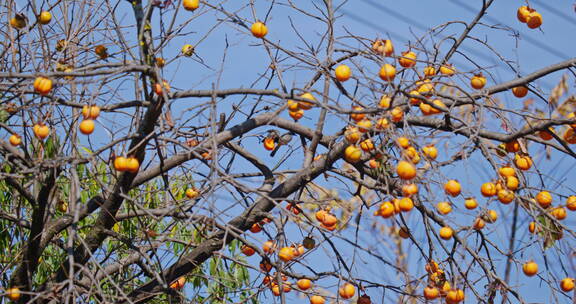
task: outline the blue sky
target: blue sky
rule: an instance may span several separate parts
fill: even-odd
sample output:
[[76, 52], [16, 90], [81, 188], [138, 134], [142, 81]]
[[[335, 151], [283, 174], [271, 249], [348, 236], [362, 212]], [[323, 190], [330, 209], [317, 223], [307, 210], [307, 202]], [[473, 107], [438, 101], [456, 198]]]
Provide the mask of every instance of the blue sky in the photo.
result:
[[[497, 1], [487, 12], [487, 18], [471, 32], [473, 36], [488, 43], [517, 69], [521, 76], [572, 56], [576, 43], [567, 36], [576, 29], [571, 1], [559, 1], [553, 5], [531, 0], [531, 5], [543, 14], [544, 24], [541, 29], [531, 30], [516, 20], [516, 10], [524, 1]], [[358, 39], [351, 38], [348, 33], [367, 39], [392, 38], [397, 53], [406, 49], [408, 41], [413, 43], [425, 33], [425, 29], [455, 20], [467, 22], [473, 19], [479, 7], [479, 2], [451, 1], [392, 1], [356, 0], [345, 3], [339, 11], [335, 31], [339, 41], [335, 48], [358, 48], [362, 45]], [[194, 13], [181, 12], [179, 20], [184, 20], [194, 14], [201, 14], [187, 26], [194, 33], [175, 39], [168, 47], [167, 54], [173, 55], [181, 48], [179, 42], [197, 44], [197, 54], [207, 66], [224, 71], [219, 83], [221, 88], [247, 87], [258, 81], [255, 86], [262, 88], [266, 81], [259, 78], [271, 62], [259, 40], [249, 35], [246, 29], [230, 23], [221, 24], [203, 41], [203, 32], [215, 24], [214, 17], [222, 18], [221, 14], [206, 13], [201, 9]], [[488, 226], [485, 230], [487, 236], [497, 245], [507, 249], [513, 205], [505, 206], [480, 198], [479, 184], [494, 178], [494, 172], [490, 170], [477, 152], [469, 159], [443, 169], [441, 173], [432, 175], [433, 182], [441, 184], [448, 178], [457, 178], [462, 182], [465, 194], [477, 197], [482, 208], [496, 209], [501, 217], [498, 224]], [[294, 28], [298, 30], [303, 40], [316, 47], [324, 30], [323, 23], [276, 4], [266, 21], [270, 31], [266, 38], [293, 51], [303, 51], [305, 47], [301, 38], [294, 34]], [[404, 279], [393, 270], [367, 254], [353, 250], [346, 242], [336, 239], [346, 261], [355, 261], [352, 267], [354, 275], [384, 284], [397, 285]], [[551, 161], [545, 161], [542, 146], [532, 145], [530, 151], [539, 162], [538, 167], [546, 178], [545, 187], [556, 189], [559, 182], [566, 186], [557, 190], [565, 195], [574, 192], [574, 186], [570, 181], [576, 176], [571, 172], [575, 162], [553, 151]], [[217, 73], [190, 59], [180, 58], [174, 63], [177, 68], [166, 69], [166, 76], [177, 89], [207, 89]], [[485, 74], [489, 74], [488, 86], [513, 78], [517, 75], [487, 48], [474, 41], [466, 40], [462, 47], [463, 53], [481, 67]], [[516, 266], [512, 268], [511, 285], [521, 293], [526, 301], [533, 303], [549, 303], [553, 301], [547, 285], [537, 278], [525, 279]], [[520, 262], [532, 258], [540, 264], [544, 279], [548, 279], [539, 243], [527, 237], [526, 227], [529, 220], [525, 213], [520, 212], [518, 234], [518, 247], [527, 246], [515, 258]], [[387, 238], [386, 234], [378, 233], [367, 225], [360, 228], [360, 242], [393, 262], [396, 257], [384, 243], [378, 246], [379, 238]], [[342, 270], [334, 261], [329, 247], [323, 242], [321, 248], [307, 257], [308, 265], [314, 265], [319, 271]], [[311, 72], [304, 66], [290, 66], [290, 71], [283, 75], [290, 87], [302, 87], [308, 80]], [[452, 199], [456, 210], [447, 220], [456, 226], [469, 224], [478, 211], [470, 212], [462, 208], [463, 198]], [[564, 255], [573, 243], [571, 239], [569, 243], [559, 242], [560, 257], [546, 250], [548, 267], [558, 276], [564, 276], [562, 267], [558, 267], [557, 259], [568, 260]], [[404, 245], [413, 279], [423, 274], [423, 263], [414, 245]], [[445, 134], [437, 144], [443, 148], [439, 160], [446, 160], [446, 156], [456, 152], [465, 141], [461, 136], [451, 140]], [[534, 89], [546, 96], [564, 72], [558, 72], [534, 83]], [[420, 215], [410, 214], [406, 220], [416, 239], [425, 240]], [[244, 2], [229, 2], [224, 5], [229, 12], [238, 8], [238, 15], [252, 23], [254, 18]], [[460, 72], [475, 72], [479, 69], [462, 55], [456, 54], [451, 61]], [[396, 293], [375, 288], [368, 291], [375, 301], [397, 299]], [[497, 95], [507, 106], [516, 109], [522, 108], [522, 102], [507, 93]], [[257, 19], [264, 20], [271, 1], [256, 1], [255, 11]], [[430, 200], [428, 204], [447, 199], [437, 185], [433, 185], [428, 194]], [[470, 256], [465, 257], [460, 266], [471, 271], [471, 277], [480, 276], [478, 265], [470, 264]], [[320, 1], [298, 1], [299, 8], [311, 13], [317, 13], [312, 4], [322, 5]], [[297, 152], [280, 168], [290, 168], [301, 164], [301, 153]], [[452, 24], [444, 31], [444, 35], [459, 36], [464, 26], [460, 24]], [[328, 132], [344, 127], [339, 117], [329, 119]], [[225, 99], [218, 110], [229, 111], [231, 104], [239, 102], [239, 97]], [[313, 128], [316, 110], [312, 110], [300, 123]], [[337, 281], [327, 279], [320, 285], [335, 293]], [[498, 274], [502, 274], [505, 261], [502, 255], [495, 255]], [[302, 233], [292, 226], [288, 235], [298, 241]], [[535, 108], [548, 112], [545, 102], [536, 98]], [[465, 87], [471, 74], [454, 78]], [[467, 240], [471, 246], [479, 246], [478, 239], [469, 234]], [[355, 230], [351, 227], [344, 230], [344, 236], [353, 239]], [[367, 68], [377, 77], [378, 66], [370, 63]], [[451, 43], [446, 40], [441, 47], [441, 57]], [[175, 107], [189, 107], [188, 101], [177, 101]], [[333, 97], [344, 104], [348, 102], [333, 91]], [[574, 225], [574, 214], [564, 223], [570, 227]], [[532, 183], [538, 180], [534, 173], [526, 176]], [[354, 82], [350, 81], [343, 86], [350, 90], [354, 89]], [[269, 88], [280, 88], [279, 83], [273, 79]], [[344, 189], [336, 185], [343, 199], [347, 199]], [[483, 293], [485, 281], [481, 280], [476, 284]], [[469, 291], [467, 304], [475, 302], [473, 295]], [[229, 47], [223, 60], [225, 38]], [[294, 271], [307, 272], [304, 268], [295, 265]], [[500, 129], [500, 123], [487, 126], [491, 129]], [[268, 156], [255, 150], [265, 160], [271, 160]], [[431, 44], [428, 36], [424, 42], [429, 49]], [[318, 57], [323, 59], [325, 52], [321, 48]], [[246, 164], [240, 162], [236, 169], [241, 170]], [[560, 296], [559, 303], [565, 303], [568, 299]], [[370, 94], [363, 93], [363, 98], [368, 101]], [[265, 240], [260, 236], [256, 236], [255, 242]], [[366, 221], [371, 223], [374, 219], [367, 215]], [[272, 301], [269, 293], [263, 301]], [[196, 104], [200, 101], [189, 99], [189, 103]], [[257, 263], [259, 259], [254, 257], [248, 260]], [[327, 187], [333, 184], [317, 181]], [[447, 255], [439, 254], [438, 259], [444, 259]], [[254, 132], [262, 134], [267, 128]], [[442, 243], [450, 248], [452, 242]], [[252, 104], [251, 97], [244, 104]], [[376, 220], [390, 224], [390, 220]], [[512, 118], [520, 128], [519, 120]], [[300, 146], [293, 143], [295, 150]], [[435, 36], [435, 43], [441, 39]], [[257, 144], [254, 137], [251, 142]]]
[[[266, 86], [270, 59], [260, 40], [251, 36], [247, 29], [227, 21], [221, 22], [224, 15], [201, 8], [194, 12], [179, 11], [177, 24], [189, 21], [184, 30], [166, 46], [161, 55], [170, 61], [163, 75], [175, 90], [209, 89], [214, 82], [221, 88], [252, 87], [273, 89], [281, 87], [276, 78]], [[338, 37], [337, 49], [358, 49], [376, 37], [392, 39], [397, 53], [406, 50], [409, 41], [413, 43], [424, 34], [426, 29], [456, 20], [467, 22], [473, 19], [481, 1], [442, 1], [352, 0], [347, 2], [337, 1], [336, 5], [344, 4], [338, 11], [334, 34]], [[576, 30], [574, 1], [558, 0], [552, 4], [539, 0], [530, 2], [543, 15], [544, 25], [539, 30], [531, 30], [516, 20], [516, 10], [524, 1], [496, 1], [487, 13], [487, 17], [470, 34], [490, 44], [523, 75], [573, 56], [576, 43], [570, 35]], [[307, 52], [305, 42], [319, 50], [318, 59], [325, 59], [324, 44], [319, 44], [325, 25], [286, 6], [286, 2], [276, 3], [266, 19], [272, 1], [255, 0], [254, 15], [246, 1], [225, 1], [221, 4], [229, 11], [234, 11], [249, 24], [256, 19], [264, 20], [270, 29], [266, 38], [294, 52]], [[430, 204], [447, 199], [440, 189], [442, 183], [449, 178], [458, 178], [462, 183], [465, 195], [477, 196], [482, 208], [495, 208], [502, 218], [498, 223], [487, 227], [486, 233], [497, 245], [506, 248], [509, 235], [512, 205], [506, 206], [480, 199], [479, 188], [481, 183], [494, 178], [494, 174], [477, 151], [472, 157], [429, 176], [432, 182], [428, 194]], [[351, 265], [352, 275], [383, 284], [401, 285], [404, 278], [376, 258], [353, 248], [335, 235], [328, 234]], [[574, 193], [574, 160], [552, 151], [552, 160], [545, 160], [545, 151], [539, 145], [531, 145], [530, 152], [538, 161], [537, 168], [543, 173], [544, 185], [565, 195]], [[485, 74], [489, 74], [488, 86], [517, 77], [514, 72], [486, 48], [474, 41], [466, 40], [462, 47], [464, 54], [479, 65]], [[362, 221], [358, 238], [360, 244], [390, 261], [395, 262], [394, 249], [381, 240], [389, 237], [378, 230], [381, 223], [392, 224], [391, 220], [373, 219], [370, 209]], [[525, 280], [514, 266], [510, 282], [524, 297], [528, 303], [552, 303], [548, 286], [536, 277]], [[191, 126], [206, 119], [207, 111], [198, 118], [193, 116], [209, 99], [182, 99], [171, 104], [174, 121]], [[516, 257], [519, 262], [533, 257], [541, 266], [544, 278], [548, 279], [539, 243], [525, 236], [528, 217], [522, 211], [519, 220], [519, 247], [527, 246]], [[341, 271], [327, 242], [322, 242], [315, 231], [321, 247], [306, 258], [306, 262], [319, 271]], [[280, 63], [286, 71], [283, 76], [288, 88], [301, 88], [311, 77], [310, 66], [300, 65], [291, 58]], [[574, 243], [573, 239], [558, 242], [560, 256], [546, 250], [548, 266], [555, 275], [563, 277], [565, 268], [574, 276], [574, 270], [569, 268], [567, 253]], [[442, 150], [439, 160], [445, 160], [467, 142], [463, 137], [451, 138], [445, 134], [438, 134], [437, 146]], [[423, 277], [423, 262], [416, 246], [404, 244], [401, 248], [407, 255], [412, 280]], [[466, 88], [471, 72], [477, 72], [479, 68], [462, 55], [456, 54], [451, 61], [459, 71], [468, 73], [454, 77], [455, 82]], [[477, 213], [462, 208], [463, 196], [452, 200], [456, 210], [447, 220], [455, 226], [468, 225]], [[261, 147], [256, 136], [266, 133], [267, 127], [256, 130], [242, 143], [265, 161], [274, 162]], [[231, 113], [233, 104], [240, 104], [246, 112], [255, 104], [254, 98], [229, 97], [219, 103], [218, 111]], [[558, 72], [534, 83], [534, 89], [546, 98], [564, 72]], [[223, 212], [222, 220], [236, 215], [240, 208], [225, 210], [235, 199], [222, 189], [214, 198]], [[405, 218], [416, 240], [425, 240], [422, 218], [415, 210]], [[378, 64], [354, 58], [347, 62], [353, 69], [355, 76], [361, 75], [356, 67], [364, 67], [367, 75], [377, 80]], [[279, 169], [300, 168], [302, 159], [299, 142], [293, 141], [291, 148], [296, 150]], [[367, 291], [376, 304], [398, 298], [396, 293], [373, 287]], [[126, 123], [119, 115], [104, 115], [98, 124], [115, 128], [120, 133], [129, 131], [118, 129]], [[110, 141], [111, 135], [98, 130], [91, 142], [81, 141], [95, 150]], [[382, 93], [361, 86], [356, 97], [369, 105]], [[337, 191], [341, 199], [350, 200], [344, 185], [332, 181], [326, 182], [319, 178], [316, 182], [323, 186]], [[344, 127], [347, 117], [334, 115], [329, 118], [326, 131], [330, 134]], [[134, 23], [128, 2], [122, 2], [117, 16], [125, 25]], [[294, 0], [299, 9], [317, 15], [314, 5], [322, 6], [321, 1]], [[520, 109], [524, 104], [506, 92], [497, 95], [509, 108]], [[177, 57], [184, 43], [196, 44], [196, 54], [193, 58]], [[290, 224], [287, 230], [290, 241], [297, 242], [306, 234]], [[301, 124], [314, 128], [318, 109], [308, 111]], [[465, 256], [460, 266], [471, 271], [471, 277], [481, 276], [477, 266], [469, 264], [471, 258]], [[193, 170], [205, 170], [192, 162], [177, 170], [199, 179]], [[331, 97], [343, 107], [349, 107], [351, 103], [332, 87]], [[418, 143], [430, 143], [430, 134], [418, 128], [412, 135], [418, 137]], [[442, 33], [458, 36], [463, 28], [463, 24], [452, 24]], [[131, 101], [132, 87], [122, 82], [119, 95]], [[333, 294], [336, 290], [336, 280], [328, 279], [319, 283]], [[240, 161], [232, 168], [238, 172], [254, 170], [248, 163]], [[531, 94], [535, 101], [534, 108], [550, 113], [546, 103]], [[356, 238], [354, 225], [350, 225], [341, 234], [352, 241]], [[533, 173], [526, 175], [532, 186], [538, 186], [539, 178]], [[477, 236], [469, 235], [466, 240], [473, 247], [479, 246]], [[265, 241], [263, 234], [247, 236], [255, 243]], [[423, 41], [427, 48], [441, 39], [426, 37]], [[153, 33], [158, 36], [158, 12], [154, 16]], [[440, 47], [440, 58], [451, 44], [446, 40]], [[343, 85], [350, 92], [354, 91], [355, 81], [351, 80]], [[575, 221], [572, 213], [564, 224], [573, 228]], [[295, 265], [293, 271], [307, 273], [306, 267]], [[228, 126], [241, 122], [245, 116], [238, 115]], [[281, 105], [282, 101], [266, 98], [270, 105]], [[504, 258], [499, 254], [497, 267], [504, 267]], [[511, 118], [516, 128], [521, 126], [519, 118]], [[499, 122], [487, 128], [501, 131]], [[467, 303], [475, 303], [472, 293], [468, 293]], [[118, 52], [117, 46], [109, 44], [110, 53]], [[435, 242], [436, 246], [443, 244], [450, 248], [452, 242]], [[271, 302], [271, 295], [267, 293], [263, 303]], [[484, 279], [475, 284], [483, 291]], [[566, 304], [568, 299], [561, 296], [557, 302]], [[572, 93], [574, 84], [572, 77], [568, 84]], [[119, 100], [98, 100], [102, 103], [113, 103]], [[260, 259], [253, 257], [248, 259], [256, 265]], [[295, 303], [296, 293], [291, 293], [289, 299]], [[444, 260], [447, 254], [440, 253], [436, 258]], [[312, 88], [321, 92], [321, 86], [317, 85]], [[95, 44], [101, 38], [93, 36]], [[259, 179], [249, 185], [259, 185]], [[380, 199], [374, 194], [372, 201]], [[504, 270], [496, 268], [500, 275]], [[289, 118], [286, 112], [281, 117]]]

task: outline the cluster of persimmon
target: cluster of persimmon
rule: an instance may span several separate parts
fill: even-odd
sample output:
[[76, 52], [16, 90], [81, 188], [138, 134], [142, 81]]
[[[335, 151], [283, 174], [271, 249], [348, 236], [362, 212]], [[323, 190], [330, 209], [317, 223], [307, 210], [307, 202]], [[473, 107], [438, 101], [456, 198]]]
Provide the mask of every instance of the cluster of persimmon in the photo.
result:
[[[263, 280], [263, 285], [267, 286], [271, 289], [272, 293], [276, 296], [280, 296], [281, 292], [277, 274], [270, 276], [266, 276]], [[339, 296], [343, 299], [349, 299], [353, 297], [356, 292], [356, 288], [351, 283], [345, 282], [338, 290]], [[308, 279], [304, 278], [300, 279], [296, 282], [296, 285], [300, 291], [304, 291], [309, 290], [313, 286], [312, 282]], [[287, 293], [291, 291], [292, 289], [291, 283], [287, 281], [287, 277], [283, 274], [281, 274], [280, 279], [282, 283], [282, 292]], [[319, 295], [312, 295], [310, 298], [310, 304], [323, 304], [326, 302], [325, 298]], [[364, 294], [363, 296], [359, 297], [357, 303], [362, 304], [371, 304], [370, 298]]]
[[315, 214], [315, 218], [322, 224], [320, 226], [330, 231], [332, 231], [336, 229], [338, 221], [337, 217], [333, 214], [331, 213], [329, 208], [325, 208], [327, 209], [322, 209], [318, 210]]
[[527, 26], [531, 29], [535, 29], [541, 26], [543, 22], [543, 19], [541, 14], [534, 9], [528, 6], [522, 6], [518, 8], [517, 13], [517, 19], [522, 23], [526, 23]]
[[82, 114], [84, 119], [79, 125], [79, 129], [83, 134], [87, 135], [91, 134], [94, 130], [95, 126], [95, 124], [94, 120], [97, 119], [100, 113], [100, 109], [98, 106], [94, 105], [85, 105], [82, 110]]
[[423, 293], [424, 298], [428, 300], [433, 300], [441, 297], [445, 298], [446, 304], [454, 304], [462, 302], [465, 298], [464, 290], [460, 289], [453, 289], [450, 284], [447, 280], [443, 269], [440, 268], [437, 262], [432, 260], [425, 265], [425, 269], [428, 274], [428, 285], [424, 288]]
[[304, 111], [311, 109], [316, 101], [315, 97], [311, 93], [307, 92], [300, 95], [299, 98], [312, 101], [313, 102], [305, 101], [300, 101], [288, 100], [287, 102], [289, 114], [296, 122], [304, 116]]
[[[262, 246], [262, 250], [265, 255], [260, 264], [260, 269], [268, 274], [272, 269], [272, 265], [270, 262], [269, 256], [275, 254], [277, 251], [278, 261], [289, 262], [296, 258], [300, 257], [305, 253], [306, 249], [310, 249], [314, 248], [314, 244], [305, 239], [303, 244], [295, 244], [283, 247], [278, 251], [277, 244], [271, 240], [264, 242]], [[264, 276], [263, 285], [268, 286], [274, 295], [280, 296], [281, 292], [286, 293], [290, 292], [292, 289], [292, 285], [284, 274], [280, 275], [282, 283], [282, 291], [277, 279], [279, 274], [275, 273], [276, 274]], [[297, 281], [296, 285], [300, 290], [305, 291], [312, 287], [312, 282], [308, 279], [304, 278]], [[241, 252], [247, 256], [251, 256], [255, 254], [257, 250], [245, 244], [241, 246]], [[323, 297], [317, 296], [313, 296], [310, 303], [324, 303]]]
[[[414, 106], [419, 106], [424, 115], [431, 115], [438, 114], [446, 110], [445, 104], [439, 99], [434, 99], [430, 101], [427, 99], [433, 95], [435, 85], [430, 78], [438, 75], [436, 67], [429, 65], [424, 68], [423, 73], [423, 79], [419, 80], [415, 82], [416, 88], [409, 90], [410, 104]], [[394, 49], [391, 40], [376, 40], [372, 45], [372, 50], [376, 53], [388, 57], [393, 57]], [[414, 68], [417, 62], [417, 54], [410, 50], [407, 50], [397, 57], [399, 66], [406, 68]], [[384, 81], [389, 82], [393, 81], [396, 75], [396, 67], [389, 63], [384, 63], [379, 70], [379, 77]], [[440, 76], [453, 76], [457, 70], [450, 64], [444, 64], [439, 67]], [[400, 121], [403, 113], [400, 108], [393, 108], [396, 113], [392, 113], [392, 117]]]
[[[404, 116], [404, 112], [401, 107], [396, 107], [391, 110], [386, 112], [382, 117], [376, 119], [375, 126], [372, 121], [373, 117], [363, 113], [364, 108], [360, 106], [355, 106], [351, 109], [355, 111], [349, 116], [354, 123], [347, 127], [344, 135], [347, 141], [350, 145], [344, 150], [344, 159], [351, 163], [355, 163], [362, 159], [363, 152], [374, 156], [369, 162], [370, 168], [377, 168], [380, 164], [381, 154], [375, 152], [375, 144], [369, 137], [365, 136], [369, 131], [382, 131], [390, 126], [389, 117], [392, 122], [400, 122]], [[383, 95], [378, 104], [380, 108], [387, 109], [390, 107], [391, 98], [387, 95]]]
[[118, 156], [114, 158], [114, 169], [120, 172], [127, 172], [134, 173], [138, 172], [140, 164], [139, 163], [138, 159], [132, 156], [125, 157], [121, 156]]
[[[401, 212], [408, 212], [412, 210], [414, 206], [414, 203], [411, 197], [417, 194], [419, 190], [418, 185], [412, 181], [417, 175], [417, 170], [415, 164], [419, 163], [421, 159], [419, 152], [410, 144], [410, 140], [405, 137], [400, 137], [396, 140], [398, 145], [402, 150], [402, 155], [406, 160], [400, 160], [396, 167], [396, 172], [398, 176], [404, 183], [401, 188], [403, 198], [394, 198], [390, 201], [383, 202], [375, 213], [376, 216], [380, 216], [384, 218], [388, 218]], [[423, 147], [422, 151], [426, 158], [430, 160], [435, 160], [439, 152], [433, 144]], [[399, 232], [405, 235], [406, 233]]]
[[271, 219], [267, 218], [265, 218], [260, 221], [256, 223], [253, 224], [250, 229], [250, 232], [254, 233], [258, 233], [262, 231], [264, 225], [271, 222]]

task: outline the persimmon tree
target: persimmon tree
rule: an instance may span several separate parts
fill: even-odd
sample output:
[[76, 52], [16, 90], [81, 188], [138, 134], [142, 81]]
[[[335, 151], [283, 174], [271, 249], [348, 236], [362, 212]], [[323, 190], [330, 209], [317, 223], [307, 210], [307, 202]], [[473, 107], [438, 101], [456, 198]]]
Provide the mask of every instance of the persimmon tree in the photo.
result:
[[[6, 1], [1, 4], [2, 29], [0, 88], [1, 115], [0, 230], [3, 300], [24, 303], [258, 303], [306, 301], [315, 304], [343, 301], [362, 303], [529, 303], [537, 286], [539, 298], [551, 303], [568, 303], [574, 300], [574, 267], [576, 193], [572, 182], [576, 123], [573, 94], [576, 58], [565, 58], [557, 63], [522, 73], [518, 62], [505, 56], [499, 46], [474, 32], [518, 34], [514, 29], [485, 20], [495, 0], [478, 2], [474, 18], [429, 25], [428, 30], [402, 44], [383, 33], [365, 38], [343, 21], [342, 10], [354, 5], [351, 1], [200, 1], [196, 0], [114, 1]], [[545, 36], [546, 18], [537, 6], [522, 2], [509, 14], [517, 19], [515, 25]], [[478, 60], [464, 46], [470, 43], [500, 65], [494, 66]], [[558, 83], [552, 89], [540, 85], [541, 79]]]

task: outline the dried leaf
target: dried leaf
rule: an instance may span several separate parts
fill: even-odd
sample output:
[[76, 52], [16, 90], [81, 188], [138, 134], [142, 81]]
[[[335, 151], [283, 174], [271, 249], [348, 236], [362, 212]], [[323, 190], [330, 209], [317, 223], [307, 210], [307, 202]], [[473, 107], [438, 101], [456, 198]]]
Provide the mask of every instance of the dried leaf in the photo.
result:
[[575, 95], [571, 95], [557, 108], [557, 112], [562, 116], [567, 116], [567, 115], [576, 111], [576, 97]]
[[559, 99], [566, 93], [568, 89], [567, 82], [567, 77], [565, 73], [560, 81], [551, 91], [551, 92], [549, 100], [550, 104], [553, 109], [557, 108]]

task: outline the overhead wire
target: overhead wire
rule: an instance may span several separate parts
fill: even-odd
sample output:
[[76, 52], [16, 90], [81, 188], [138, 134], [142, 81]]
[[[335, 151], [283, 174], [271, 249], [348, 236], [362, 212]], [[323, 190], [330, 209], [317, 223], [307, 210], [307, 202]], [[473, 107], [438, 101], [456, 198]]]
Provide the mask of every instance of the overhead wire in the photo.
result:
[[[522, 35], [522, 39], [526, 40], [528, 43], [533, 45], [540, 49], [541, 49], [563, 60], [570, 58], [572, 57], [560, 51], [545, 44], [534, 38], [529, 35]], [[458, 5], [471, 12], [476, 12], [476, 10], [468, 5], [460, 1], [455, 0], [451, 0], [454, 4]], [[495, 23], [501, 24], [505, 26], [510, 27], [510, 26], [487, 14], [484, 18], [489, 21]], [[364, 0], [369, 1], [371, 0]]]
[[538, 5], [551, 12], [555, 15], [561, 18], [570, 23], [572, 23], [576, 25], [576, 21], [575, 18], [571, 18], [567, 15], [563, 13], [559, 10], [554, 7], [549, 5], [545, 2], [538, 0], [533, 0], [531, 1], [538, 4]]

